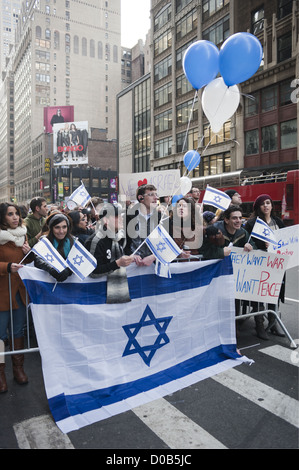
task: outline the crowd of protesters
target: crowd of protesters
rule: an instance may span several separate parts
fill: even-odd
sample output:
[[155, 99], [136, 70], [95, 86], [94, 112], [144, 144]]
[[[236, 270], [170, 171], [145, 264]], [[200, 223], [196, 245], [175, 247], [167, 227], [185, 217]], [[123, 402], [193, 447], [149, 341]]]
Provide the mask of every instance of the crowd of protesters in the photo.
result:
[[[107, 204], [100, 198], [92, 198], [86, 207], [77, 207], [71, 210], [52, 204], [48, 205], [45, 199], [38, 197], [32, 199], [28, 208], [11, 203], [0, 203], [0, 293], [2, 300], [0, 307], [0, 340], [10, 346], [17, 353], [11, 354], [14, 378], [20, 385], [29, 382], [23, 368], [24, 360], [24, 329], [26, 312], [25, 288], [17, 272], [23, 265], [34, 262], [35, 266], [48, 272], [58, 282], [64, 282], [73, 272], [68, 268], [59, 273], [41, 258], [29, 250], [40, 241], [41, 237], [46, 237], [65, 260], [76, 237], [97, 259], [97, 266], [91, 276], [107, 275], [107, 303], [127, 301], [128, 291], [120, 295], [127, 266], [134, 263], [138, 266], [149, 266], [157, 260], [144, 240], [158, 224], [162, 223], [182, 251], [176, 261], [222, 259], [230, 255], [232, 247], [241, 247], [248, 252], [255, 249], [267, 250], [268, 245], [250, 236], [256, 218], [260, 217], [274, 230], [284, 227], [283, 221], [273, 214], [273, 204], [270, 194], [261, 194], [254, 203], [252, 214], [246, 222], [243, 218], [241, 195], [233, 190], [226, 191], [231, 199], [231, 205], [224, 212], [208, 207], [202, 207], [200, 203], [200, 191], [195, 187], [172, 205], [170, 197], [160, 198], [154, 185], [143, 185], [137, 189], [135, 202], [128, 201], [125, 208], [118, 204]], [[264, 340], [269, 338], [263, 326], [264, 318], [260, 315], [255, 317], [257, 335]], [[5, 361], [0, 357], [0, 393], [7, 392], [7, 384], [5, 376]], [[272, 321], [271, 333], [283, 336], [277, 325]], [[253, 312], [262, 307], [253, 303]], [[108, 297], [108, 280], [112, 290]], [[11, 323], [11, 309], [13, 314], [13, 329]], [[240, 307], [236, 299], [236, 311]]]

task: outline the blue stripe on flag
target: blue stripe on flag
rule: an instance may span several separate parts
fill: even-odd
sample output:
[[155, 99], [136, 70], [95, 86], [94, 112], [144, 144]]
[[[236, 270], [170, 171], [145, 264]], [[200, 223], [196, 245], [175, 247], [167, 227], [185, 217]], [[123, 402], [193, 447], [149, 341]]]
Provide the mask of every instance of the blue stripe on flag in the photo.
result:
[[[154, 274], [140, 276], [128, 277], [130, 296], [132, 300], [143, 297], [162, 295], [179, 291], [183, 291], [209, 285], [213, 279], [225, 275], [230, 275], [234, 273], [230, 256], [224, 259], [219, 261], [214, 264], [201, 267], [198, 261], [199, 268], [191, 272], [187, 272], [178, 274], [172, 274], [172, 278], [168, 279], [159, 277]], [[58, 283], [55, 292], [56, 296], [52, 294], [53, 283], [38, 282], [27, 279], [22, 279], [34, 304], [40, 305], [44, 304], [57, 305], [77, 304], [82, 305], [97, 305], [106, 303], [106, 282], [101, 281], [92, 283], [88, 282], [76, 283], [67, 282], [62, 285]], [[197, 272], [200, 271], [200, 276]]]
[[58, 422], [71, 416], [75, 416], [81, 414], [112, 404], [155, 388], [186, 376], [229, 359], [235, 359], [240, 357], [236, 352], [236, 343], [229, 345], [220, 345], [169, 368], [147, 377], [141, 378], [131, 382], [118, 384], [110, 387], [74, 395], [67, 395], [61, 394], [51, 398], [48, 401], [54, 420]]

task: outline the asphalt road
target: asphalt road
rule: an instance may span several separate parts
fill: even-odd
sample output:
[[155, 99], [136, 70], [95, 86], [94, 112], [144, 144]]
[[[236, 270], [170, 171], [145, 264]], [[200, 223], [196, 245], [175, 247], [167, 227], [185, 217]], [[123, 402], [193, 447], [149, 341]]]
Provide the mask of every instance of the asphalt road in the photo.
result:
[[[186, 467], [195, 458], [193, 453], [198, 449], [298, 449], [298, 379], [299, 349], [291, 349], [289, 339], [271, 336], [269, 341], [260, 340], [255, 334], [254, 321], [251, 317], [243, 323], [238, 334], [237, 343], [242, 353], [255, 361], [251, 367], [245, 364], [193, 385], [166, 397], [70, 433], [64, 436], [53, 422], [48, 406], [43, 380], [39, 353], [26, 354], [26, 371], [30, 380], [27, 386], [19, 386], [13, 381], [10, 362], [7, 357], [7, 375], [9, 390], [6, 394], [0, 395], [0, 449], [104, 449], [100, 457], [105, 464], [123, 464], [141, 468], [148, 464], [172, 464]], [[281, 318], [293, 339], [299, 344], [298, 267], [287, 272], [286, 303], [281, 305]]]

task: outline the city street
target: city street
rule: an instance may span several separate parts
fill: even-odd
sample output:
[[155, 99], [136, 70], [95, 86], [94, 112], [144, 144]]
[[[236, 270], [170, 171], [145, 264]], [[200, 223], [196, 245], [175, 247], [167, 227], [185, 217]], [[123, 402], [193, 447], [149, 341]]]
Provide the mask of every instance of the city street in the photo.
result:
[[[9, 390], [6, 394], [0, 395], [1, 416], [0, 449], [11, 449], [58, 448], [65, 449], [104, 449], [102, 461], [110, 464], [122, 455], [135, 456], [136, 460], [133, 466], [138, 466], [138, 455], [147, 462], [158, 457], [153, 455], [164, 455], [177, 449], [181, 449], [180, 455], [187, 455], [190, 449], [296, 449], [298, 445], [298, 377], [299, 354], [297, 350], [291, 349], [289, 339], [271, 336], [269, 341], [260, 340], [255, 334], [254, 321], [251, 317], [243, 323], [238, 334], [238, 346], [243, 354], [255, 361], [251, 366], [244, 364], [158, 400], [65, 435], [61, 433], [52, 419], [45, 394], [39, 353], [26, 354], [26, 369], [30, 382], [25, 386], [19, 386], [13, 381], [9, 356], [7, 360], [7, 375]], [[281, 305], [282, 320], [295, 342], [299, 344], [298, 313], [298, 266], [287, 272], [286, 289], [286, 303]], [[182, 463], [188, 464], [187, 458]], [[146, 449], [146, 454], [140, 451]]]

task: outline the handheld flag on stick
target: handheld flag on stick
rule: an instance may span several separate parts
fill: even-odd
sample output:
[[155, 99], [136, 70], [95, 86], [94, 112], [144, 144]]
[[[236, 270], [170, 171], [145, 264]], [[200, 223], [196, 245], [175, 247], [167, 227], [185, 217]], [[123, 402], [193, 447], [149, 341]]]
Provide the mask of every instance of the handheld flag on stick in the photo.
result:
[[182, 251], [174, 241], [165, 229], [159, 224], [151, 233], [146, 239], [145, 241], [148, 246], [157, 259], [164, 265], [171, 263]]
[[54, 247], [50, 241], [44, 236], [38, 243], [33, 246], [32, 250], [35, 254], [39, 256], [46, 262], [52, 266], [56, 271], [61, 272], [68, 267], [64, 259]]
[[217, 189], [213, 188], [208, 185], [205, 191], [204, 197], [202, 203], [205, 204], [212, 205], [212, 206], [222, 210], [222, 211], [226, 210], [229, 206], [231, 202], [231, 198], [225, 193], [224, 192]]
[[70, 269], [76, 274], [79, 279], [83, 280], [87, 277], [93, 272], [97, 265], [97, 261], [95, 257], [77, 240], [75, 240], [72, 248], [70, 252], [66, 261]]
[[91, 198], [91, 197], [87, 191], [83, 183], [71, 194], [71, 195], [69, 198], [70, 200], [75, 202], [78, 206], [85, 207], [88, 202]]
[[258, 217], [257, 218], [255, 224], [250, 235], [261, 240], [265, 242], [271, 243], [275, 245], [277, 245], [277, 243], [275, 235], [271, 228], [263, 220]]

